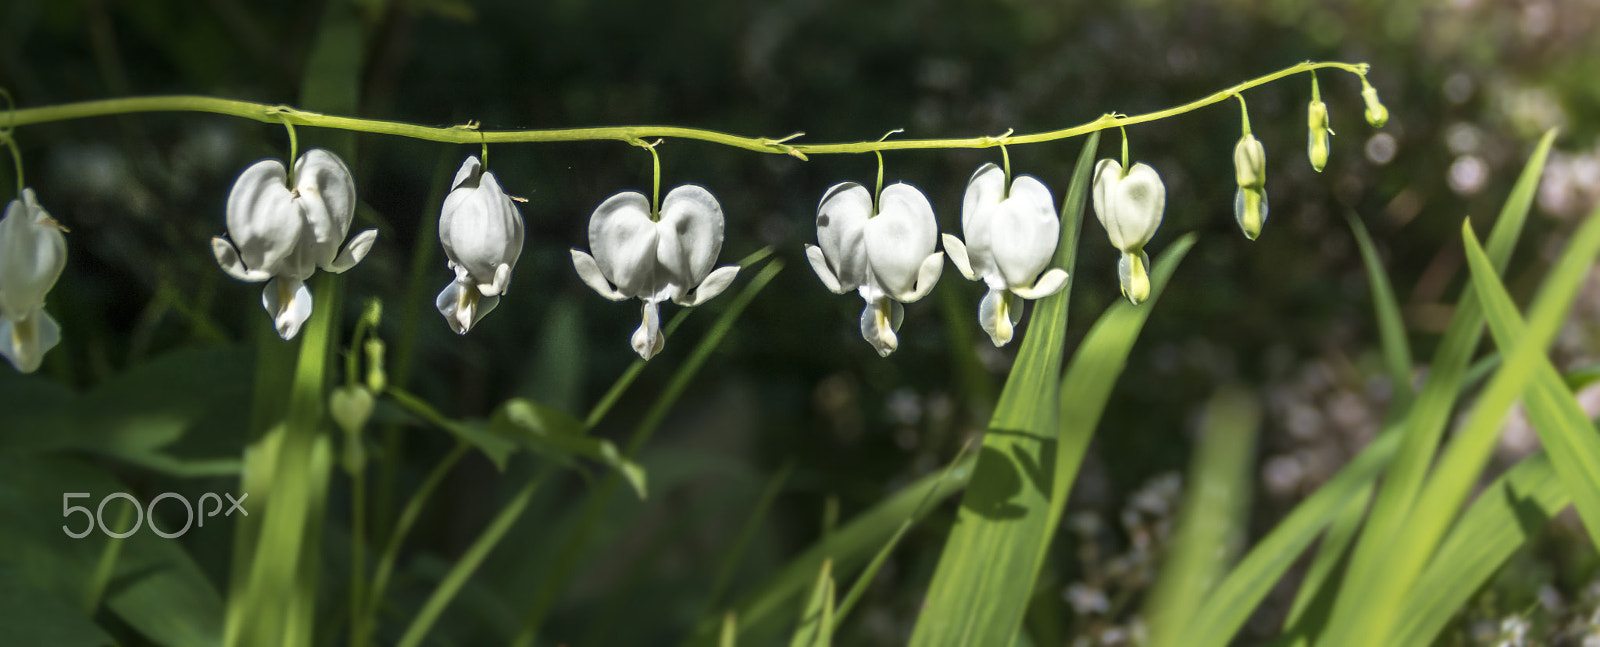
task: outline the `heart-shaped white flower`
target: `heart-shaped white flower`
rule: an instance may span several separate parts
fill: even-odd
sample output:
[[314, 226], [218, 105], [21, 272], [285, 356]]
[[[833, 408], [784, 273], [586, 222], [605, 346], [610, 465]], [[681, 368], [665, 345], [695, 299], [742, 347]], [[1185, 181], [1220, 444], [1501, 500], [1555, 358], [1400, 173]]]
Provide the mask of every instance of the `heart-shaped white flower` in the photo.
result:
[[992, 162], [979, 167], [969, 180], [963, 200], [962, 218], [964, 241], [950, 234], [943, 234], [944, 247], [958, 270], [969, 280], [983, 281], [989, 288], [979, 307], [979, 321], [995, 346], [1003, 346], [1013, 339], [1015, 325], [1023, 315], [1021, 305], [1015, 299], [1038, 299], [1058, 292], [1066, 285], [1068, 274], [1060, 268], [1048, 268], [1059, 242], [1060, 223], [1049, 189], [1038, 179], [1027, 175], [1017, 176], [1007, 185], [1005, 172]]
[[345, 245], [345, 238], [354, 216], [356, 198], [354, 181], [345, 163], [329, 150], [317, 148], [306, 151], [295, 162], [292, 176], [277, 159], [264, 159], [248, 167], [235, 182], [227, 199], [226, 218], [228, 237], [213, 237], [212, 250], [222, 270], [240, 281], [269, 282], [263, 293], [263, 306], [273, 318], [277, 332], [285, 341], [294, 337], [311, 312], [311, 296], [304, 283], [318, 268], [340, 274], [357, 264], [370, 250], [377, 237], [377, 229], [361, 231]]
[[1122, 253], [1118, 263], [1119, 277], [1123, 294], [1135, 305], [1148, 298], [1150, 287], [1147, 269], [1148, 257], [1142, 250], [1158, 230], [1163, 218], [1165, 202], [1165, 188], [1157, 172], [1146, 163], [1135, 163], [1126, 172], [1116, 159], [1103, 159], [1098, 162], [1094, 172], [1092, 201], [1097, 217], [1106, 230], [1111, 241]]
[[24, 188], [21, 199], [10, 201], [0, 219], [0, 352], [19, 372], [28, 373], [38, 370], [44, 354], [59, 343], [60, 333], [57, 323], [44, 310], [45, 298], [63, 271], [66, 260], [66, 247], [62, 227], [38, 204], [33, 189]]
[[843, 182], [828, 189], [819, 204], [817, 220], [819, 246], [806, 245], [806, 254], [814, 271], [829, 290], [840, 295], [853, 289], [867, 302], [860, 319], [862, 336], [884, 357], [898, 348], [897, 331], [904, 317], [903, 303], [915, 302], [928, 294], [936, 284], [943, 268], [943, 252], [936, 252], [937, 226], [932, 207], [923, 193], [909, 184], [897, 183], [882, 189], [879, 208], [874, 209], [871, 193], [859, 183]]
[[714, 267], [724, 239], [724, 216], [718, 200], [706, 189], [697, 185], [681, 185], [670, 191], [662, 201], [659, 213], [653, 214], [649, 198], [636, 191], [622, 191], [606, 199], [594, 211], [589, 222], [589, 239], [593, 255], [578, 249], [570, 250], [574, 266], [581, 279], [599, 294], [616, 302], [638, 297], [642, 302], [642, 323], [631, 338], [632, 348], [647, 361], [665, 346], [659, 319], [659, 304], [666, 299], [690, 308], [712, 299], [730, 285], [740, 269], [737, 265]]
[[520, 255], [524, 242], [524, 224], [519, 211], [512, 200], [503, 190], [494, 174], [483, 170], [479, 157], [471, 156], [464, 161], [452, 183], [452, 189], [443, 202], [439, 224], [439, 238], [448, 259], [448, 267], [455, 272], [455, 279], [436, 297], [436, 307], [457, 334], [466, 334], [481, 318], [494, 309], [508, 288], [512, 271]]

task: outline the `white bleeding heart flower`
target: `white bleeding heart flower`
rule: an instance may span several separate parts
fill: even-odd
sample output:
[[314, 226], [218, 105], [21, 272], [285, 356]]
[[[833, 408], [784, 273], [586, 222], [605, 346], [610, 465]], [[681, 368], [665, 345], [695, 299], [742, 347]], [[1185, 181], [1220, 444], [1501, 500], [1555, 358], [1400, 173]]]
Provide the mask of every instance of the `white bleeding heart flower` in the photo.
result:
[[1163, 219], [1165, 202], [1165, 188], [1157, 172], [1145, 163], [1137, 163], [1125, 170], [1116, 159], [1103, 159], [1098, 162], [1094, 171], [1092, 201], [1097, 217], [1107, 231], [1110, 240], [1122, 253], [1117, 264], [1122, 293], [1135, 305], [1147, 299], [1150, 291], [1148, 272], [1149, 260], [1143, 249], [1157, 231]]
[[872, 194], [859, 183], [843, 182], [828, 188], [819, 204], [817, 220], [819, 246], [806, 245], [806, 253], [812, 267], [827, 288], [838, 295], [855, 289], [866, 303], [860, 322], [862, 335], [882, 357], [890, 354], [898, 347], [897, 331], [904, 317], [903, 303], [917, 302], [931, 291], [942, 272], [944, 254], [936, 251], [937, 225], [931, 204], [919, 189], [900, 182], [883, 188], [878, 208], [874, 209]]
[[524, 225], [519, 210], [504, 191], [493, 173], [484, 171], [478, 156], [470, 156], [462, 164], [443, 203], [439, 224], [439, 237], [448, 260], [448, 267], [455, 272], [455, 279], [436, 297], [436, 307], [457, 334], [466, 334], [478, 320], [494, 309], [508, 287], [512, 272], [524, 245]]
[[944, 247], [956, 267], [967, 279], [984, 282], [989, 288], [979, 307], [979, 322], [996, 347], [1010, 343], [1024, 311], [1016, 298], [1032, 300], [1055, 294], [1066, 285], [1068, 274], [1060, 268], [1048, 268], [1059, 242], [1060, 224], [1050, 191], [1039, 179], [1026, 175], [1018, 176], [1007, 185], [1005, 172], [992, 162], [980, 166], [969, 180], [963, 200], [962, 222], [965, 242], [950, 234], [943, 234]]
[[661, 351], [665, 341], [660, 327], [659, 304], [669, 299], [685, 308], [699, 305], [718, 295], [732, 283], [740, 268], [736, 264], [714, 268], [724, 239], [724, 216], [719, 202], [707, 189], [696, 185], [681, 185], [670, 191], [662, 201], [659, 213], [652, 213], [650, 198], [636, 191], [623, 191], [609, 197], [596, 208], [590, 219], [588, 234], [593, 255], [577, 249], [570, 250], [574, 266], [581, 280], [601, 295], [616, 302], [638, 297], [642, 302], [642, 322], [631, 338], [632, 348], [646, 361]]
[[39, 368], [44, 354], [59, 343], [60, 333], [57, 323], [44, 311], [45, 297], [63, 271], [66, 260], [66, 246], [62, 227], [38, 204], [33, 189], [24, 188], [21, 199], [10, 201], [0, 221], [0, 352], [19, 372], [30, 373]]
[[317, 268], [340, 274], [357, 264], [369, 252], [378, 235], [377, 229], [362, 230], [345, 245], [345, 238], [354, 216], [356, 201], [355, 182], [343, 160], [325, 148], [307, 150], [295, 161], [292, 174], [276, 159], [262, 160], [246, 168], [234, 183], [225, 208], [228, 237], [213, 237], [212, 250], [221, 268], [232, 277], [245, 282], [267, 282], [262, 301], [282, 339], [292, 339], [311, 313], [312, 301], [305, 284]]

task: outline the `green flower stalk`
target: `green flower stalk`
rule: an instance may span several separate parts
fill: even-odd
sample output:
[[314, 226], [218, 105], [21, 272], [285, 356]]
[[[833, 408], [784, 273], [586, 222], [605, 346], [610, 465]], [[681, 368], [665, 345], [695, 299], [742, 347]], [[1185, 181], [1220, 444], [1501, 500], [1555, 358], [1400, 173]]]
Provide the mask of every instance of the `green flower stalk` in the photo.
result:
[[1331, 134], [1335, 134], [1330, 127], [1327, 107], [1320, 97], [1320, 91], [1316, 77], [1313, 72], [1312, 96], [1308, 110], [1308, 153], [1312, 167], [1318, 172], [1323, 171], [1329, 156]]

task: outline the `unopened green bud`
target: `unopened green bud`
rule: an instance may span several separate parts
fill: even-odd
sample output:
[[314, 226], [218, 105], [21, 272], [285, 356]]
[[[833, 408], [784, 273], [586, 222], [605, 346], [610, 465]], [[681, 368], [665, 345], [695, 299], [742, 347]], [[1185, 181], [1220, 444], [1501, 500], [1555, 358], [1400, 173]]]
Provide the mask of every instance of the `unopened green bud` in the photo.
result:
[[1334, 134], [1330, 127], [1327, 106], [1319, 99], [1313, 99], [1309, 105], [1308, 116], [1308, 154], [1312, 166], [1318, 173], [1323, 170], [1328, 160], [1330, 148], [1330, 136]]
[[1236, 146], [1233, 157], [1235, 166], [1237, 183], [1239, 187], [1256, 188], [1264, 187], [1264, 171], [1265, 159], [1264, 148], [1260, 141], [1252, 135], [1247, 134], [1240, 139]]
[[1235, 210], [1236, 220], [1246, 238], [1250, 240], [1257, 239], [1268, 216], [1268, 204], [1265, 189], [1258, 187], [1241, 187], [1236, 191]]
[[1379, 100], [1376, 89], [1363, 76], [1362, 81], [1363, 85], [1362, 96], [1366, 106], [1365, 117], [1369, 124], [1377, 128], [1383, 127], [1387, 122], [1389, 114], [1386, 108]]
[[385, 344], [381, 339], [374, 337], [364, 341], [364, 348], [367, 358], [366, 386], [374, 393], [382, 393], [387, 387], [387, 377], [385, 369]]
[[372, 393], [364, 387], [357, 385], [345, 385], [334, 389], [330, 396], [329, 402], [330, 408], [329, 412], [335, 423], [350, 436], [358, 435], [370, 418], [375, 404]]

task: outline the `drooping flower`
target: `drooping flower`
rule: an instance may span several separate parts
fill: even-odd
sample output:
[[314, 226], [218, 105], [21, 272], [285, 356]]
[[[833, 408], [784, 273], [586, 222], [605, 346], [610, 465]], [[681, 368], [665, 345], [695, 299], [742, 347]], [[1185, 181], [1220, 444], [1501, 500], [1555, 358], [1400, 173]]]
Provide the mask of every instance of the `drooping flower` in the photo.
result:
[[1149, 297], [1150, 285], [1147, 271], [1149, 260], [1143, 249], [1156, 232], [1164, 218], [1165, 188], [1157, 172], [1147, 164], [1140, 162], [1125, 170], [1116, 159], [1103, 159], [1097, 163], [1094, 174], [1092, 203], [1098, 219], [1106, 229], [1111, 242], [1122, 252], [1117, 265], [1122, 293], [1135, 305]]
[[21, 199], [11, 200], [0, 220], [0, 352], [19, 372], [30, 373], [39, 368], [44, 354], [58, 344], [60, 337], [59, 326], [44, 309], [46, 295], [62, 273], [66, 260], [66, 246], [62, 227], [39, 205], [32, 188], [24, 188]]
[[1321, 172], [1328, 161], [1331, 143], [1330, 138], [1334, 133], [1330, 126], [1328, 109], [1320, 97], [1320, 89], [1314, 74], [1312, 96], [1308, 108], [1308, 155], [1312, 166], [1317, 172]]
[[1267, 219], [1269, 210], [1264, 185], [1264, 173], [1265, 157], [1264, 148], [1260, 141], [1251, 134], [1247, 133], [1241, 137], [1234, 150], [1234, 161], [1238, 188], [1236, 193], [1235, 208], [1236, 220], [1247, 239], [1254, 240], [1258, 237]]
[[1059, 240], [1060, 224], [1049, 189], [1036, 178], [1026, 175], [1016, 177], [1007, 185], [1006, 172], [992, 162], [980, 166], [969, 180], [963, 201], [962, 222], [965, 242], [950, 234], [943, 234], [944, 247], [958, 270], [969, 280], [983, 281], [989, 288], [979, 307], [979, 322], [997, 348], [1010, 342], [1024, 311], [1016, 298], [1032, 300], [1055, 294], [1066, 285], [1067, 273], [1059, 268], [1047, 268], [1056, 250]]
[[335, 153], [319, 148], [307, 151], [296, 160], [291, 174], [278, 159], [264, 159], [244, 169], [229, 193], [226, 211], [228, 237], [213, 237], [212, 250], [221, 268], [232, 277], [245, 282], [267, 282], [262, 301], [282, 339], [293, 339], [311, 312], [313, 300], [304, 282], [318, 269], [341, 274], [363, 260], [378, 236], [377, 229], [364, 230], [345, 243], [356, 207], [355, 183], [346, 165]]
[[1365, 105], [1364, 116], [1371, 126], [1378, 128], [1383, 127], [1387, 122], [1389, 115], [1387, 108], [1379, 100], [1376, 89], [1369, 83], [1365, 76], [1362, 76], [1362, 95]]
[[493, 173], [484, 170], [478, 156], [470, 156], [462, 164], [444, 201], [439, 222], [439, 237], [456, 278], [436, 297], [436, 307], [457, 334], [466, 334], [478, 320], [494, 309], [507, 288], [524, 242], [524, 226], [519, 210], [502, 188]]
[[680, 185], [668, 193], [657, 212], [653, 211], [650, 199], [637, 191], [623, 191], [609, 197], [596, 208], [591, 217], [588, 232], [592, 254], [574, 248], [570, 253], [579, 278], [601, 295], [616, 302], [638, 297], [642, 302], [642, 322], [631, 338], [632, 348], [647, 361], [665, 346], [660, 324], [659, 304], [669, 299], [685, 308], [699, 305], [717, 296], [731, 284], [740, 268], [736, 264], [714, 268], [724, 239], [724, 216], [719, 202], [707, 189], [696, 185]]
[[904, 317], [903, 304], [918, 301], [931, 291], [942, 272], [944, 253], [934, 251], [937, 244], [937, 225], [931, 205], [923, 193], [909, 184], [897, 183], [884, 188], [875, 209], [871, 192], [856, 182], [843, 182], [828, 188], [819, 204], [817, 222], [819, 246], [806, 245], [807, 257], [814, 271], [829, 290], [839, 295], [855, 289], [866, 303], [860, 319], [861, 334], [881, 356], [889, 356], [898, 346], [897, 332]]

